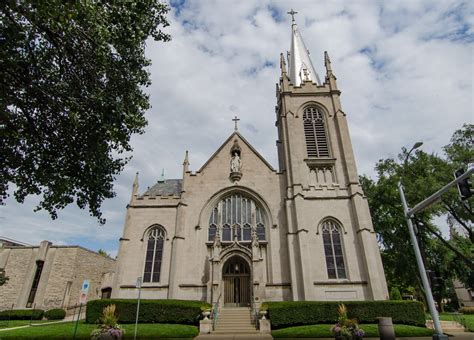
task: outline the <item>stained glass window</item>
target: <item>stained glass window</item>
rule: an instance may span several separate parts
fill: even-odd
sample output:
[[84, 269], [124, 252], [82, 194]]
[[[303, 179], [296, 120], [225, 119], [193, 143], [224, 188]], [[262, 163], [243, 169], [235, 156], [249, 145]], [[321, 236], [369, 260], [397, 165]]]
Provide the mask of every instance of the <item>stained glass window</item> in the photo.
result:
[[340, 228], [333, 220], [328, 220], [323, 223], [322, 228], [323, 243], [324, 247], [328, 277], [331, 279], [343, 279], [347, 278], [343, 253], [342, 246], [342, 242], [341, 237]]
[[234, 241], [241, 242], [250, 242], [252, 238], [252, 230], [256, 230], [259, 240], [265, 240], [265, 223], [263, 211], [254, 201], [243, 195], [237, 194], [233, 194], [226, 197], [220, 202], [216, 206], [212, 211], [209, 221], [208, 238], [210, 242], [214, 241], [218, 228], [220, 231], [221, 241], [226, 242]]
[[161, 266], [163, 254], [163, 249], [165, 236], [165, 232], [163, 228], [159, 227], [153, 227], [148, 234], [147, 245], [147, 249], [145, 261], [145, 266], [143, 280], [145, 282], [159, 282], [160, 280]]

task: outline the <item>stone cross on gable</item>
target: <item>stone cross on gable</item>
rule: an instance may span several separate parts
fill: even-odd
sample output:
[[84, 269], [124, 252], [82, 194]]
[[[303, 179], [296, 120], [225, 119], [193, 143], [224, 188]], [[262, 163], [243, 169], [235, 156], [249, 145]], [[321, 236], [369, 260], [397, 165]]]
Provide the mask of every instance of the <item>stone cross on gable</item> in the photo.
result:
[[238, 116], [235, 116], [234, 119], [231, 120], [234, 121], [235, 125], [234, 129], [236, 130], [234, 131], [238, 131], [238, 121], [239, 121], [241, 120], [236, 117]]

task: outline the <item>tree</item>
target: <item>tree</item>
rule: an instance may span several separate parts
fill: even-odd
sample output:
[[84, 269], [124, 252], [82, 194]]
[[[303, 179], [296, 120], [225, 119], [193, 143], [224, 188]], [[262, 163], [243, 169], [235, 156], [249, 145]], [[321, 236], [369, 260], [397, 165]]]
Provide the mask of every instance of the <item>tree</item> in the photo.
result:
[[103, 201], [114, 196], [113, 180], [129, 159], [127, 155], [132, 149], [129, 143], [131, 134], [143, 133], [146, 122], [143, 114], [149, 107], [149, 99], [142, 89], [150, 84], [150, 76], [146, 68], [151, 63], [145, 56], [145, 41], [150, 37], [157, 41], [168, 41], [171, 37], [160, 29], [169, 25], [166, 17], [169, 7], [157, 1], [63, 1], [59, 0], [29, 1], [6, 0], [0, 3], [0, 28], [1, 32], [0, 67], [1, 72], [0, 91], [0, 203], [5, 204], [9, 186], [14, 184], [14, 198], [21, 203], [29, 195], [42, 195], [42, 199], [35, 210], [46, 209], [54, 220], [58, 210], [74, 202], [82, 209], [86, 208], [104, 224], [100, 207]]
[[0, 269], [0, 286], [2, 286], [8, 282], [9, 278], [10, 277], [6, 276], [5, 271], [2, 269]]
[[110, 254], [108, 253], [104, 250], [100, 248], [100, 249], [96, 252], [100, 255], [104, 257], [110, 257]]
[[[402, 180], [408, 203], [413, 205], [421, 201], [452, 180], [453, 170], [474, 160], [473, 136], [474, 126], [467, 124], [453, 134], [450, 144], [443, 148], [444, 152], [443, 157], [417, 150], [409, 156], [407, 150], [403, 149], [397, 159], [387, 159], [379, 161], [375, 167], [378, 177], [376, 181], [362, 175], [360, 180], [368, 200], [381, 248], [385, 272], [390, 286], [400, 287], [403, 291], [411, 286], [418, 287], [418, 295], [421, 296], [422, 287], [415, 261], [397, 187], [398, 180]], [[452, 294], [452, 280], [455, 276], [467, 286], [472, 286], [474, 273], [472, 231], [473, 214], [469, 212], [470, 208], [460, 202], [456, 188], [452, 188], [448, 193], [442, 196], [441, 202], [416, 215], [415, 221], [419, 243], [426, 267], [439, 273], [445, 281], [433, 289], [440, 306], [442, 297]], [[446, 216], [448, 223], [451, 228], [450, 239], [445, 239], [435, 223], [435, 217]]]
[[402, 297], [400, 292], [398, 288], [396, 287], [392, 287], [390, 291], [390, 300], [402, 300]]

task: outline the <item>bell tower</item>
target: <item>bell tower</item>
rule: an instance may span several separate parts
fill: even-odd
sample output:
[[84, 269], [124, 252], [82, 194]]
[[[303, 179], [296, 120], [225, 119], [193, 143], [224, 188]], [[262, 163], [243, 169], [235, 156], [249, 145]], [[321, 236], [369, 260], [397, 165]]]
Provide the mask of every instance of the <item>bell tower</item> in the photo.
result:
[[[276, 124], [278, 131], [278, 151], [280, 171], [284, 174], [286, 187], [285, 207], [287, 222], [288, 248], [291, 267], [292, 292], [294, 300], [308, 300], [318, 298], [318, 288], [323, 289], [326, 280], [328, 285], [360, 282], [366, 299], [385, 299], [388, 295], [381, 259], [366, 199], [360, 186], [346, 116], [341, 107], [339, 91], [328, 53], [324, 52], [324, 61], [326, 72], [324, 82], [321, 82], [303, 40], [294, 18], [295, 11], [291, 10], [292, 21], [291, 32], [291, 47], [286, 59], [282, 53], [280, 57], [281, 76], [276, 88], [277, 103], [276, 108]], [[336, 275], [336, 281], [328, 274], [330, 270], [327, 255], [316, 260], [320, 263], [316, 266], [310, 262], [315, 256], [314, 247], [323, 246], [319, 229], [322, 221], [329, 216], [340, 221], [344, 229], [344, 246], [347, 276], [341, 278]], [[348, 256], [357, 258], [349, 262]], [[317, 281], [314, 272], [319, 270]], [[327, 267], [327, 271], [320, 269]]]

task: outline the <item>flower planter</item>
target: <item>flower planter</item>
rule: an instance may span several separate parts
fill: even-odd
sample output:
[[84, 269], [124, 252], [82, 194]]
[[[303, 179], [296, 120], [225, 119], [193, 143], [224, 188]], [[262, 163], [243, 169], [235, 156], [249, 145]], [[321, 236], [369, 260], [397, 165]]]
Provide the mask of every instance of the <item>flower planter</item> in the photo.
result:
[[115, 337], [108, 333], [103, 333], [96, 339], [103, 340], [121, 340], [122, 338], [122, 336], [116, 337]]

